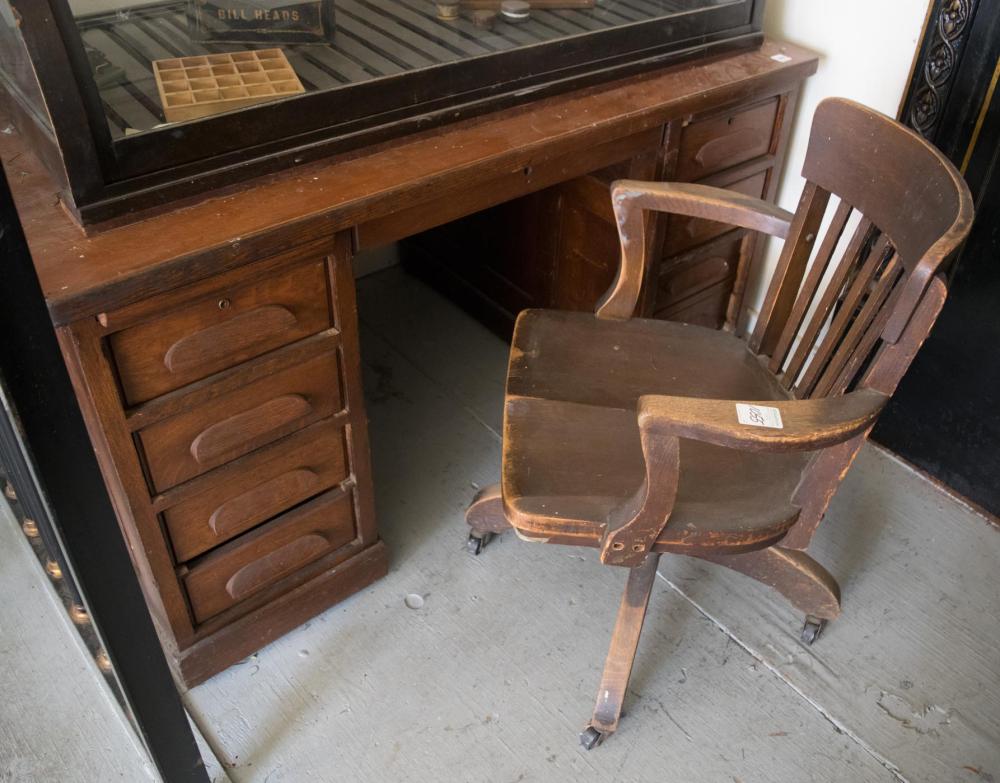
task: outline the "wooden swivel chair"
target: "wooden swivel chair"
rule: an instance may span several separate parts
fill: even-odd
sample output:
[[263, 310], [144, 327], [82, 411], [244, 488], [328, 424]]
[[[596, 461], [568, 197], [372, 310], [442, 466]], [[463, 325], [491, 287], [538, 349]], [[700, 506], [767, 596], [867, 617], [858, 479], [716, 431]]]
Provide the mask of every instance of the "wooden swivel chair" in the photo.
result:
[[[970, 193], [954, 166], [927, 142], [889, 118], [844, 99], [828, 99], [816, 110], [803, 175], [807, 181], [795, 215], [765, 202], [709, 186], [618, 181], [611, 191], [622, 246], [617, 277], [592, 314], [528, 309], [517, 319], [510, 356], [505, 401], [501, 483], [479, 493], [466, 513], [476, 554], [491, 535], [511, 527], [528, 541], [597, 547], [602, 563], [630, 568], [592, 718], [580, 739], [589, 750], [616, 729], [660, 553], [678, 553], [722, 564], [775, 588], [807, 616], [801, 639], [809, 644], [840, 611], [839, 587], [833, 577], [805, 551], [834, 493], [871, 428], [934, 323], [947, 293], [939, 269], [965, 238], [974, 216]], [[673, 322], [633, 318], [647, 266], [646, 209], [697, 217], [760, 231], [786, 240], [753, 333], [746, 336]]]

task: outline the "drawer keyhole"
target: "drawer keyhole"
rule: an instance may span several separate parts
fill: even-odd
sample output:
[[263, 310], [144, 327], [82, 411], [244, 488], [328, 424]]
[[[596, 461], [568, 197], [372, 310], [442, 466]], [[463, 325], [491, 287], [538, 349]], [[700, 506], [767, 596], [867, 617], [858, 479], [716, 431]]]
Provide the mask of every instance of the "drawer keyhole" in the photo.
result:
[[224, 310], [229, 309], [231, 305], [231, 301], [227, 298], [219, 299], [218, 306], [220, 310]]

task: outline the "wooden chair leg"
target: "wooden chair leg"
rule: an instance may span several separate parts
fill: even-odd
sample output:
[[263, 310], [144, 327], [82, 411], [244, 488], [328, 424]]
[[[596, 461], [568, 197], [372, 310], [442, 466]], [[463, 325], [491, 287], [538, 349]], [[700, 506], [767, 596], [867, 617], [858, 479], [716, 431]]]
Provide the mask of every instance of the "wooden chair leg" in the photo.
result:
[[494, 484], [479, 491], [466, 511], [466, 521], [470, 528], [470, 533], [468, 541], [468, 550], [477, 556], [494, 535], [512, 527], [504, 514], [500, 484]]
[[626, 692], [660, 556], [657, 552], [647, 555], [642, 565], [630, 569], [624, 593], [617, 617], [591, 722], [580, 735], [581, 743], [588, 750], [601, 743], [606, 736], [617, 729]]
[[810, 645], [817, 638], [826, 622], [837, 618], [841, 612], [839, 586], [833, 576], [806, 552], [775, 546], [757, 551], [730, 555], [715, 554], [698, 556], [703, 559], [720, 564], [746, 575], [775, 589], [806, 615], [806, 623], [802, 633], [802, 640]]

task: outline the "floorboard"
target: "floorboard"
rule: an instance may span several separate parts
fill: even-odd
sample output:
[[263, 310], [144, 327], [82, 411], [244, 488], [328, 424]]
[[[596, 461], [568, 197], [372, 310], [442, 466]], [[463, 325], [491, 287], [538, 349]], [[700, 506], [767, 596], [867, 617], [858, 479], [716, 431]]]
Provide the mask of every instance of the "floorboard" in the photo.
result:
[[809, 648], [795, 639], [802, 618], [776, 594], [741, 575], [685, 558], [663, 558], [660, 573], [663, 579], [805, 697], [818, 705], [841, 727], [912, 782], [987, 781], [1000, 778], [1000, 628], [996, 621], [1000, 600], [1000, 581], [995, 577], [1000, 556], [1000, 530], [878, 447], [865, 447], [838, 493], [809, 551], [830, 570], [842, 586], [843, 615]]
[[[396, 267], [383, 273], [364, 278], [358, 290], [359, 308], [366, 326], [410, 362], [435, 385], [449, 390], [457, 406], [482, 422], [499, 436], [501, 432], [505, 378], [509, 346], [486, 328], [452, 305], [431, 289]], [[378, 366], [368, 363], [376, 371], [374, 387], [369, 386], [367, 392], [378, 398]]]

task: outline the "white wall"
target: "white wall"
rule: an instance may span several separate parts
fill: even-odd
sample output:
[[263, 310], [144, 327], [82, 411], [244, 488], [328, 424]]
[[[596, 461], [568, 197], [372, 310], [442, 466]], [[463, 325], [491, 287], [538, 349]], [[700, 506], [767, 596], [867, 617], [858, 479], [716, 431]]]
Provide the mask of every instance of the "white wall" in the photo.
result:
[[[820, 55], [818, 72], [806, 81], [798, 104], [783, 175], [779, 184], [778, 203], [789, 211], [796, 208], [804, 181], [800, 174], [807, 144], [811, 119], [818, 102], [827, 97], [840, 96], [855, 100], [893, 117], [897, 116], [929, 5], [928, 0], [839, 0], [835, 3], [818, 0], [767, 0], [764, 26], [768, 36], [806, 47]], [[747, 291], [745, 320], [752, 325], [775, 266], [781, 243], [771, 241], [763, 256], [764, 263], [752, 270]]]

